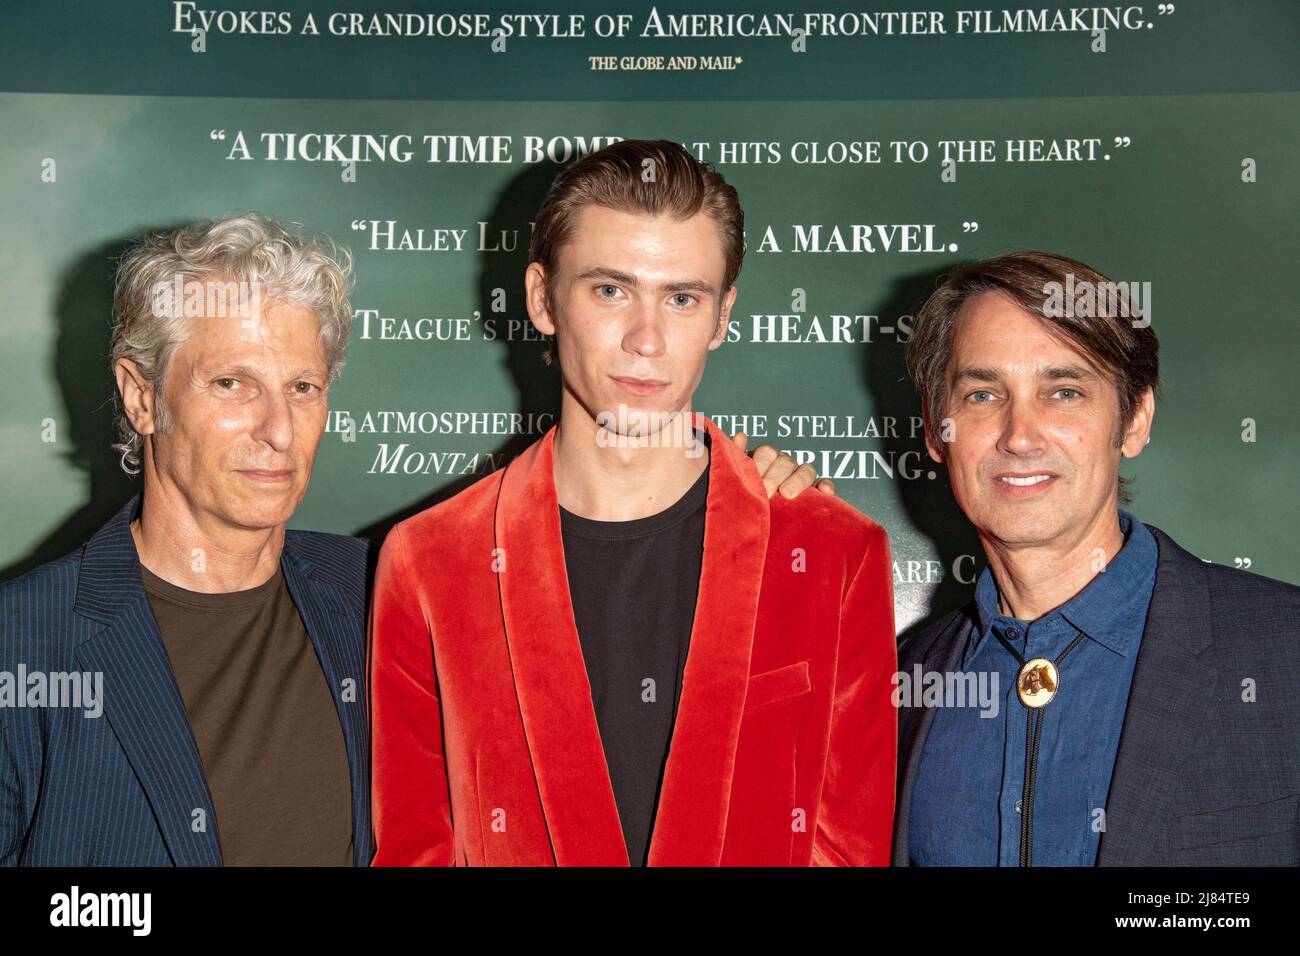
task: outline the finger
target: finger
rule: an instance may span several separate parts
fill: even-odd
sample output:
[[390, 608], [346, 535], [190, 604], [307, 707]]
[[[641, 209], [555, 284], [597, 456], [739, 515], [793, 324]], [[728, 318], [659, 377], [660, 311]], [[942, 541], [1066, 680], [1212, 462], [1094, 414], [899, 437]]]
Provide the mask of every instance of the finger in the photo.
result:
[[772, 497], [790, 477], [796, 469], [793, 460], [786, 456], [780, 456], [761, 474], [768, 498]]
[[829, 479], [823, 478], [818, 481], [815, 486], [822, 492], [830, 496], [835, 496], [836, 492], [834, 482]]
[[774, 462], [783, 457], [789, 457], [782, 456], [778, 448], [769, 444], [761, 444], [752, 451], [751, 458], [761, 474], [766, 474], [771, 468]]
[[738, 448], [743, 452], [747, 450], [747, 435], [742, 431], [732, 434], [731, 438]]
[[[788, 498], [794, 498], [801, 494], [814, 484], [817, 476], [814, 468], [808, 464], [796, 467], [796, 469], [780, 486], [781, 493]], [[789, 463], [794, 464], [791, 458]]]

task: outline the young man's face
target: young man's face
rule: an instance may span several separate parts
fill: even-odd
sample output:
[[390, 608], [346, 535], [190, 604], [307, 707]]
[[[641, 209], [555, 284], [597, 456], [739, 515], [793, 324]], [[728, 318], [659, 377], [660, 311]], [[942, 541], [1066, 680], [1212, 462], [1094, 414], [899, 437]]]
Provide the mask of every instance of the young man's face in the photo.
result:
[[935, 459], [946, 461], [955, 498], [966, 516], [984, 535], [1007, 545], [1029, 546], [1063, 542], [1093, 526], [1099, 515], [1113, 514], [1117, 506], [1117, 479], [1121, 455], [1138, 455], [1148, 438], [1153, 405], [1144, 399], [1118, 448], [1115, 442], [1121, 411], [1118, 389], [1077, 350], [1048, 334], [1043, 323], [1002, 293], [990, 292], [973, 297], [961, 308], [947, 380], [947, 416], [951, 417], [952, 441], [935, 446], [927, 435], [928, 448]]
[[545, 334], [558, 334], [559, 359], [567, 400], [572, 398], [597, 422], [605, 412], [619, 422], [619, 405], [626, 406], [628, 416], [648, 412], [654, 433], [664, 418], [687, 408], [702, 376], [708, 353], [723, 343], [736, 288], [723, 289], [725, 262], [718, 227], [704, 212], [683, 220], [587, 205], [579, 211], [569, 241], [561, 248], [551, 281], [553, 298], [546, 302], [544, 270], [534, 262], [527, 273], [529, 311], [535, 325]]

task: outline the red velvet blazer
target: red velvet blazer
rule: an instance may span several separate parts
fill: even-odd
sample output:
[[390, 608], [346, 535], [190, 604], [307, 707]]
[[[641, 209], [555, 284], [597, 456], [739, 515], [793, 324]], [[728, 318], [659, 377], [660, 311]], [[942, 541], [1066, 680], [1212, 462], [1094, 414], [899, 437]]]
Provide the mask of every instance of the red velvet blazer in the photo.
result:
[[[553, 429], [514, 461], [451, 499], [394, 526], [380, 553], [371, 626], [370, 663], [376, 865], [629, 865], [569, 596], [553, 470]], [[895, 796], [896, 724], [891, 678], [896, 668], [889, 542], [883, 529], [839, 499], [812, 490], [793, 500], [768, 498], [752, 463], [705, 415], [696, 417], [712, 438], [702, 571], [683, 684], [648, 855], [650, 865], [888, 865]]]

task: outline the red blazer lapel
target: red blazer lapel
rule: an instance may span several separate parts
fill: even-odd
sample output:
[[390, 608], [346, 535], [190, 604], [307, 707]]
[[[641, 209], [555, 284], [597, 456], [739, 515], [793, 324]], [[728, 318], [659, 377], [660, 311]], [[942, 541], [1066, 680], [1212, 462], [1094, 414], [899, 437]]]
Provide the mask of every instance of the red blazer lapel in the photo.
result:
[[766, 557], [770, 520], [767, 493], [750, 459], [704, 415], [695, 412], [695, 425], [710, 434], [711, 448], [703, 560], [695, 615], [683, 683], [647, 862], [656, 866], [716, 866], [720, 863], [739, 728], [745, 699], [757, 609]]
[[[628, 856], [602, 746], [568, 588], [553, 468], [554, 428], [506, 468], [494, 516], [496, 540], [505, 569], [497, 575], [504, 625], [525, 731], [556, 861], [560, 865], [628, 865]], [[695, 412], [696, 427], [711, 435], [711, 459], [701, 580], [682, 690], [650, 846], [649, 864], [659, 866], [719, 865], [721, 857], [739, 728], [742, 715], [770, 523], [767, 495], [752, 463], [707, 417]]]
[[495, 516], [499, 593], [507, 643], [526, 736], [556, 863], [562, 866], [628, 866], [629, 860], [600, 736], [568, 587], [553, 469], [554, 427], [508, 466], [502, 480]]

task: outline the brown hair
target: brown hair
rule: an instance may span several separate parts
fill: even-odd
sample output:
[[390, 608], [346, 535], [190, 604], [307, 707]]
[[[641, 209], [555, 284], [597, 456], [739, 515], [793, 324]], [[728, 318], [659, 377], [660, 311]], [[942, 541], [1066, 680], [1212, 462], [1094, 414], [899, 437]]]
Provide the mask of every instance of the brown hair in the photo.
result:
[[[1125, 285], [1114, 283], [1090, 267], [1068, 257], [1030, 250], [963, 265], [949, 274], [916, 314], [906, 353], [907, 368], [925, 407], [928, 431], [934, 444], [941, 444], [939, 425], [946, 411], [947, 379], [955, 336], [957, 314], [964, 304], [983, 292], [1003, 292], [1028, 313], [1046, 324], [1049, 334], [1073, 346], [1108, 375], [1120, 394], [1120, 421], [1114, 443], [1119, 447], [1141, 398], [1149, 387], [1157, 394], [1162, 386], [1158, 366], [1158, 342], [1155, 332], [1131, 305]], [[1080, 294], [1080, 308], [1067, 298], [1070, 288], [1081, 292], [1090, 286], [1094, 293], [1101, 289], [1114, 290], [1114, 295], [1095, 294], [1085, 308]], [[1132, 499], [1124, 486], [1132, 480], [1120, 477], [1119, 500], [1126, 504]]]
[[[553, 277], [561, 248], [570, 238], [578, 212], [589, 204], [618, 210], [687, 219], [702, 211], [713, 219], [719, 230], [725, 259], [724, 292], [732, 286], [740, 272], [744, 254], [744, 220], [738, 194], [709, 163], [696, 160], [684, 147], [671, 141], [623, 140], [590, 154], [564, 169], [556, 178], [540, 208], [531, 235], [530, 260], [545, 267], [548, 297], [553, 301]], [[553, 337], [543, 358], [549, 365], [559, 357]]]

